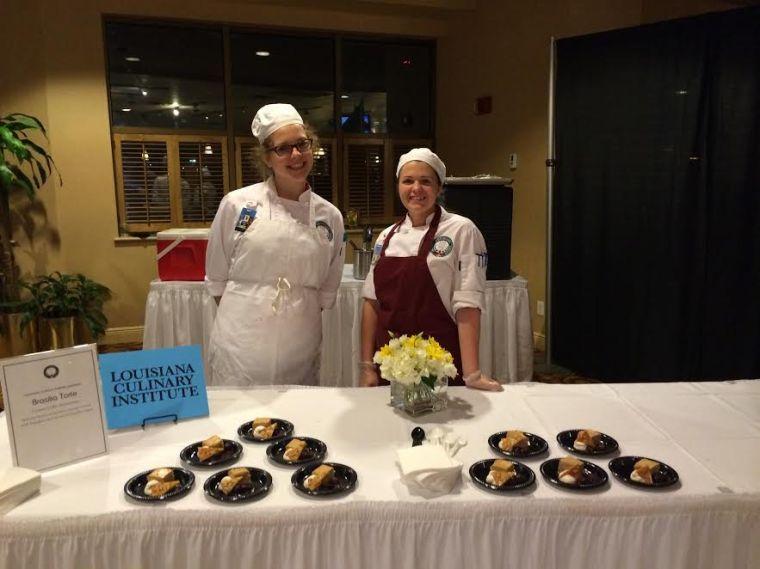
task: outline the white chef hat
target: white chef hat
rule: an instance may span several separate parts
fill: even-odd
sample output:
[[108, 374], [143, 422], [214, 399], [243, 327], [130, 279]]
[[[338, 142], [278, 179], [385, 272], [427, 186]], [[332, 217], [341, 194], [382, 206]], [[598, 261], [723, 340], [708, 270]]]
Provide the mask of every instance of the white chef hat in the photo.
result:
[[446, 167], [442, 160], [428, 148], [415, 148], [400, 156], [396, 172], [396, 177], [398, 178], [401, 170], [404, 165], [411, 161], [421, 161], [431, 166], [438, 176], [440, 184], [443, 184], [446, 172]]
[[303, 119], [293, 106], [289, 104], [277, 103], [266, 105], [260, 108], [257, 112], [252, 123], [251, 128], [253, 135], [258, 139], [261, 144], [273, 133], [282, 127], [294, 124], [300, 125], [304, 124]]

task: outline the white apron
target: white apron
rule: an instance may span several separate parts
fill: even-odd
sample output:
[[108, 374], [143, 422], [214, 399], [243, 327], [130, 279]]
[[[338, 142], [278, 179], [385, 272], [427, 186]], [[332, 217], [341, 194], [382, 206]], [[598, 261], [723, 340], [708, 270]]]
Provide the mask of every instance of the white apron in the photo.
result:
[[210, 341], [209, 358], [215, 384], [223, 385], [318, 384], [322, 325], [318, 289], [327, 277], [332, 254], [332, 244], [315, 228], [315, 199], [310, 199], [308, 227], [295, 221], [272, 219], [271, 202], [258, 206], [255, 218], [244, 234], [236, 242], [231, 258], [229, 279], [219, 305]]

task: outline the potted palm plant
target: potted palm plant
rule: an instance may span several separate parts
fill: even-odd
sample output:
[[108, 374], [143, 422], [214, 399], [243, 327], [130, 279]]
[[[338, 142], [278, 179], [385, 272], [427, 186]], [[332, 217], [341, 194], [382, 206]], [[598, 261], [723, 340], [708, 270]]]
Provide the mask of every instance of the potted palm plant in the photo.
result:
[[36, 350], [33, 322], [22, 328], [19, 323], [30, 307], [24, 305], [29, 301], [22, 298], [18, 267], [15, 262], [11, 205], [11, 194], [15, 191], [22, 191], [34, 202], [36, 191], [42, 187], [56, 168], [52, 158], [44, 148], [30, 139], [30, 135], [39, 132], [47, 139], [47, 134], [43, 124], [35, 117], [19, 112], [0, 117], [0, 311], [2, 318], [0, 329], [9, 356]]
[[107, 320], [103, 312], [103, 304], [110, 296], [110, 291], [107, 287], [92, 280], [81, 274], [63, 274], [56, 271], [46, 276], [42, 276], [22, 285], [29, 293], [30, 298], [22, 305], [24, 310], [21, 322], [22, 327], [38, 319], [41, 326], [41, 335], [49, 340], [44, 347], [54, 349], [72, 346], [80, 341], [75, 334], [76, 319], [80, 319], [93, 338], [97, 338], [105, 332]]

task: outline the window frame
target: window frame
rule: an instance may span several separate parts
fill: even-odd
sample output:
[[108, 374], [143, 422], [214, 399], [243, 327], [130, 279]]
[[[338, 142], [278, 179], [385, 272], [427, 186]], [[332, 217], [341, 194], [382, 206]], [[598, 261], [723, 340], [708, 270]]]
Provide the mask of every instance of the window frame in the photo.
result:
[[[331, 169], [332, 203], [344, 212], [348, 207], [348, 174], [346, 149], [348, 144], [377, 144], [381, 139], [384, 150], [384, 213], [380, 215], [362, 217], [362, 222], [385, 226], [398, 218], [394, 150], [399, 145], [413, 144], [435, 147], [436, 131], [436, 81], [437, 39], [414, 36], [371, 34], [333, 30], [305, 30], [274, 26], [249, 25], [245, 24], [102, 14], [103, 43], [109, 123], [113, 152], [119, 235], [151, 233], [161, 229], [173, 227], [208, 227], [211, 222], [181, 222], [181, 185], [179, 172], [178, 141], [197, 141], [201, 137], [205, 140], [222, 143], [224, 178], [224, 195], [235, 188], [243, 187], [242, 178], [241, 142], [255, 141], [253, 137], [236, 134], [230, 115], [231, 72], [230, 35], [231, 31], [271, 34], [295, 37], [329, 38], [333, 40], [334, 50], [333, 102], [334, 130], [318, 132], [321, 146], [332, 146]], [[180, 130], [152, 127], [117, 127], [112, 124], [112, 106], [107, 54], [106, 27], [108, 23], [155, 25], [183, 28], [190, 27], [221, 30], [224, 44], [223, 54], [226, 128], [222, 130]], [[360, 40], [389, 45], [424, 45], [430, 49], [429, 89], [427, 94], [430, 98], [430, 131], [428, 137], [389, 133], [346, 133], [340, 127], [342, 78], [341, 57], [344, 40]], [[172, 221], [169, 227], [158, 224], [127, 224], [120, 144], [121, 140], [167, 141], [175, 139], [175, 144], [167, 144], [167, 173], [169, 177], [171, 213]]]

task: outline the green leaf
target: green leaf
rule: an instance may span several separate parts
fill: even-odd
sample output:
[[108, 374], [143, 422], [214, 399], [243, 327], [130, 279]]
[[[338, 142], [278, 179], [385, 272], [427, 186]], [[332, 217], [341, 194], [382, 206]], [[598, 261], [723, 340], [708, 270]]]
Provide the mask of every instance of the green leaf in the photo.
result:
[[47, 134], [44, 126], [40, 120], [33, 116], [22, 113], [14, 113], [4, 117], [4, 119], [23, 124], [28, 128], [39, 129], [47, 139]]
[[17, 184], [26, 191], [28, 196], [33, 199], [35, 195], [35, 188], [32, 184], [27, 175], [22, 171], [20, 167], [14, 165], [9, 168], [15, 175]]
[[19, 161], [27, 159], [30, 155], [30, 153], [21, 140], [14, 136], [13, 132], [4, 127], [0, 127], [0, 142], [4, 143], [5, 147], [16, 156]]

